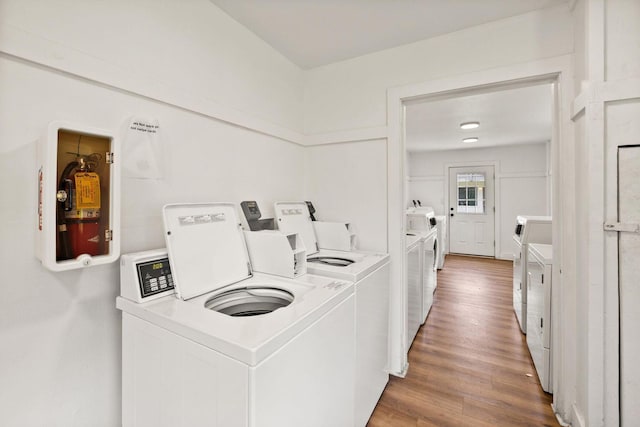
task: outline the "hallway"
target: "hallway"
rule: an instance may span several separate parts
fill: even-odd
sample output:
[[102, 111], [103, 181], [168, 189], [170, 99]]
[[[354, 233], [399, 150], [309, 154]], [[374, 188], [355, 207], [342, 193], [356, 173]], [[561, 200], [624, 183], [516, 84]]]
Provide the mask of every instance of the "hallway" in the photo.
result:
[[506, 261], [448, 255], [444, 269], [438, 272], [438, 286], [434, 296], [434, 304], [425, 324], [419, 331], [409, 353], [409, 368], [406, 378], [391, 378], [368, 424], [369, 427], [486, 426], [558, 426], [551, 408], [552, 396], [542, 392], [527, 348], [525, 336], [521, 334], [512, 309], [512, 262]]

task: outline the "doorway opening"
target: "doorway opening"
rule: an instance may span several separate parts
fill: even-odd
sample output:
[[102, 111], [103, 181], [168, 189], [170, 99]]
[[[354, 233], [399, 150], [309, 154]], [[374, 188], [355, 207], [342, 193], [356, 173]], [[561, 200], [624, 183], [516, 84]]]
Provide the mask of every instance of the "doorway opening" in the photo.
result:
[[[482, 71], [389, 89], [387, 94], [388, 140], [388, 246], [391, 259], [391, 276], [392, 290], [390, 296], [390, 342], [389, 367], [392, 374], [402, 376], [407, 367], [407, 353], [409, 345], [403, 338], [407, 323], [407, 286], [405, 246], [405, 225], [408, 202], [415, 198], [411, 192], [416, 188], [438, 188], [441, 195], [430, 200], [421, 200], [421, 205], [433, 207], [436, 215], [450, 212], [449, 194], [445, 192], [445, 182], [448, 182], [448, 167], [476, 165], [471, 159], [465, 158], [465, 150], [459, 150], [458, 159], [440, 162], [444, 165], [423, 173], [414, 174], [408, 169], [412, 161], [408, 154], [415, 152], [424, 157], [438, 157], [440, 150], [416, 150], [407, 145], [409, 130], [406, 126], [408, 119], [407, 107], [416, 104], [541, 85], [547, 85], [550, 90], [549, 100], [552, 104], [551, 135], [545, 146], [545, 159], [548, 170], [533, 178], [546, 180], [544, 208], [556, 218], [553, 224], [554, 236], [561, 236], [562, 230], [559, 180], [551, 177], [559, 177], [560, 137], [569, 137], [569, 127], [559, 121], [561, 111], [570, 107], [571, 73], [571, 57], [564, 56], [545, 60]], [[506, 258], [510, 255], [500, 242], [505, 238], [510, 239], [515, 226], [500, 219], [504, 213], [496, 209], [495, 230], [496, 247], [494, 257]], [[482, 164], [497, 164], [495, 172], [497, 180], [505, 177], [527, 179], [518, 168], [505, 172], [503, 166], [510, 163], [492, 158]], [[557, 274], [562, 255], [559, 246], [554, 253], [554, 278]], [[558, 390], [553, 396], [562, 396], [569, 402], [570, 390]], [[502, 186], [502, 181], [497, 186], [495, 205], [500, 204]], [[562, 310], [563, 302], [558, 294], [558, 303], [554, 309], [554, 314]], [[531, 195], [524, 190], [519, 192], [518, 200], [526, 199]], [[563, 366], [559, 358], [554, 363], [554, 367]], [[562, 334], [553, 333], [553, 337], [559, 338]], [[554, 353], [554, 360], [561, 355]], [[559, 92], [560, 87], [569, 89]], [[554, 246], [562, 242], [556, 241]]]
[[495, 257], [495, 187], [494, 183], [495, 171], [493, 164], [486, 166], [461, 166], [448, 168], [448, 188], [449, 200], [448, 223], [449, 253], [491, 257]]
[[[512, 237], [517, 215], [547, 216], [551, 214], [551, 143], [553, 131], [554, 84], [547, 80], [495, 85], [495, 86], [415, 98], [403, 102], [405, 154], [404, 158], [406, 205], [409, 209], [413, 200], [420, 200], [423, 206], [432, 207], [435, 215], [446, 216], [448, 233], [447, 252], [511, 260], [516, 249]], [[472, 130], [464, 128], [471, 122], [476, 127]]]

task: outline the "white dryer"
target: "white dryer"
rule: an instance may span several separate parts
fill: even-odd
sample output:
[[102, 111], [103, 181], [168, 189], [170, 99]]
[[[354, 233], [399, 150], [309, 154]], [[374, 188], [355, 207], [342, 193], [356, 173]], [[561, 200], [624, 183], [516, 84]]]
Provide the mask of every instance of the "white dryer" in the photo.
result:
[[542, 387], [545, 392], [552, 393], [552, 348], [551, 344], [552, 318], [551, 312], [552, 304], [552, 246], [545, 244], [529, 244], [528, 248], [527, 285], [527, 333], [526, 338], [530, 353], [533, 361]]
[[354, 380], [355, 300], [352, 282], [310, 275], [289, 279], [260, 274], [253, 274], [235, 208], [232, 204], [210, 203], [164, 206], [164, 219], [168, 257], [162, 251], [122, 256], [121, 265], [121, 295], [115, 304], [122, 311], [123, 329], [123, 364], [122, 425], [127, 426], [300, 426], [353, 426], [354, 397], [352, 392]]
[[414, 235], [407, 235], [406, 240], [407, 286], [407, 322], [406, 339], [407, 347], [409, 349], [419, 329], [422, 322], [422, 302], [424, 293], [423, 282], [423, 261], [421, 241], [421, 237]]
[[425, 302], [423, 311], [425, 320], [430, 309], [432, 300], [432, 295], [437, 287], [437, 267], [439, 262], [440, 244], [438, 237], [436, 224], [434, 216], [428, 213], [420, 212], [408, 212], [406, 215], [406, 229], [408, 233], [419, 235], [422, 239], [422, 247], [424, 251], [425, 261], [422, 263], [425, 269], [424, 278], [425, 288], [431, 291], [424, 295], [431, 299]]
[[514, 254], [513, 271], [513, 305], [517, 320], [523, 333], [527, 334], [527, 265], [528, 245], [532, 243], [552, 244], [552, 220], [550, 216], [517, 216], [516, 221], [516, 227], [513, 239], [516, 244], [516, 253]]
[[436, 223], [437, 235], [438, 246], [437, 263], [437, 269], [441, 270], [444, 266], [445, 256], [447, 252], [446, 248], [447, 238], [447, 223], [448, 217], [445, 215], [435, 215], [433, 207], [420, 207], [415, 209], [415, 212], [420, 212], [420, 210], [431, 213], [435, 219]]
[[[286, 233], [296, 233], [301, 237], [307, 252], [307, 272], [314, 274], [337, 278], [355, 282], [356, 318], [356, 372], [355, 401], [355, 427], [365, 426], [373, 411], [388, 381], [389, 321], [389, 255], [355, 251], [326, 250], [320, 247], [315, 231], [325, 228], [315, 227], [306, 202], [276, 202], [275, 207], [276, 222], [279, 229]], [[353, 239], [350, 233], [344, 233], [350, 243]], [[335, 241], [330, 238], [324, 240]]]
[[407, 229], [424, 231], [433, 229], [437, 230], [436, 241], [436, 260], [435, 260], [437, 269], [443, 269], [445, 253], [444, 248], [444, 242], [446, 238], [446, 216], [436, 216], [432, 207], [421, 207], [410, 208], [406, 210], [407, 220]]

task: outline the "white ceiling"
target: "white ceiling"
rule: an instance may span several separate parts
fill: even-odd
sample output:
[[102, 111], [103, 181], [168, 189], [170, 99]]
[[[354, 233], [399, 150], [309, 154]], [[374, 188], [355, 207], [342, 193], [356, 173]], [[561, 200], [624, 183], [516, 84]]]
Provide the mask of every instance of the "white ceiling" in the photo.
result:
[[564, 3], [568, 0], [210, 0], [238, 22], [250, 30], [294, 63], [305, 69], [312, 68], [448, 33], [489, 22]]
[[[552, 84], [541, 84], [535, 86], [523, 87], [426, 102], [414, 102], [406, 106], [406, 146], [408, 151], [445, 150], [545, 142], [551, 140], [552, 124]], [[469, 121], [480, 121], [480, 127], [474, 130], [461, 130], [459, 124]], [[463, 143], [462, 138], [476, 136], [480, 140], [475, 143]]]
[[[269, 44], [287, 58], [304, 69], [312, 68], [452, 32], [462, 29], [544, 8], [565, 4], [569, 0], [209, 0]], [[453, 149], [549, 141], [551, 134], [551, 108], [550, 85], [544, 85], [423, 103], [415, 102], [407, 107], [407, 147], [409, 151]], [[460, 131], [459, 122], [478, 119], [482, 126], [476, 131]], [[479, 136], [480, 142], [472, 144], [462, 144], [462, 136]]]

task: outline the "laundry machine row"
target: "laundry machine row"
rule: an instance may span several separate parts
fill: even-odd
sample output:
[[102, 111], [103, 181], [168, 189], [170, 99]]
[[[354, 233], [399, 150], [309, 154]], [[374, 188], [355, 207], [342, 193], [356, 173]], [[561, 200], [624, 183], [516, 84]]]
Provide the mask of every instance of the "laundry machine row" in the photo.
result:
[[527, 270], [527, 333], [526, 338], [528, 346], [541, 386], [545, 392], [552, 393], [552, 350], [552, 282], [552, 246], [545, 244], [528, 244]]
[[533, 243], [552, 244], [552, 218], [549, 216], [525, 216], [521, 215], [516, 217], [516, 226], [513, 238], [516, 244], [516, 251], [514, 255], [513, 268], [513, 307], [522, 332], [527, 334], [527, 272], [528, 246]]
[[406, 209], [406, 214], [417, 214], [421, 213], [426, 215], [427, 219], [432, 223], [435, 222], [435, 226], [437, 230], [437, 238], [438, 246], [436, 262], [437, 264], [437, 269], [440, 270], [444, 268], [445, 257], [448, 252], [447, 247], [447, 239], [448, 215], [436, 215], [433, 207], [426, 206], [422, 206], [420, 200], [413, 200], [413, 205]]
[[355, 314], [354, 286], [352, 282], [306, 274], [294, 280], [253, 272], [235, 207], [229, 203], [167, 205], [163, 211], [167, 251], [124, 255], [121, 261], [122, 296], [117, 298], [117, 307], [123, 312], [123, 371], [122, 422], [124, 426], [301, 426], [354, 426]]
[[[441, 261], [440, 257], [441, 253], [441, 242], [438, 233], [437, 221], [432, 211], [418, 211], [406, 213], [406, 227], [407, 233], [417, 235], [421, 237], [423, 251], [428, 259], [424, 264], [425, 272], [424, 276], [425, 286], [433, 291], [437, 288], [437, 274], [438, 266]], [[425, 319], [429, 311], [428, 309], [423, 311]], [[419, 208], [422, 209], [431, 209], [429, 208]]]
[[406, 240], [407, 290], [407, 322], [406, 337], [407, 349], [410, 347], [420, 327], [421, 323], [423, 299], [423, 261], [421, 243], [421, 237], [414, 235], [407, 235]]
[[[386, 371], [388, 313], [379, 300], [373, 303], [367, 299], [383, 293], [386, 301], [388, 285], [388, 257], [381, 255], [339, 254], [353, 259], [355, 266], [340, 274], [306, 274], [306, 252], [299, 238], [284, 233], [292, 248], [293, 260], [280, 263], [267, 262], [270, 275], [255, 272], [247, 243], [256, 251], [256, 242], [270, 241], [283, 234], [265, 232], [258, 235], [241, 230], [233, 204], [199, 204], [167, 205], [163, 211], [167, 251], [162, 250], [123, 255], [121, 263], [121, 296], [116, 299], [123, 318], [123, 426], [185, 425], [242, 426], [355, 426], [365, 425], [388, 379]], [[361, 323], [379, 315], [374, 327]], [[356, 279], [360, 282], [361, 301], [358, 306]], [[375, 350], [373, 362], [360, 360], [373, 355], [363, 351]]]
[[[407, 213], [407, 234], [406, 238], [407, 252], [407, 292], [408, 315], [407, 348], [410, 346], [420, 325], [424, 324], [433, 303], [433, 294], [437, 286], [437, 278], [438, 246], [437, 231], [430, 217], [420, 213]], [[418, 256], [418, 262], [414, 259]]]
[[374, 253], [356, 250], [353, 235], [347, 223], [317, 221], [310, 211], [314, 206], [307, 202], [276, 202], [274, 208], [277, 226], [281, 232], [299, 234], [307, 251], [307, 273], [350, 281], [354, 283], [356, 321], [355, 326], [355, 426], [365, 426], [373, 411], [388, 381], [389, 321], [389, 254]]
[[[430, 230], [435, 228], [437, 232], [436, 263], [437, 269], [441, 269], [444, 267], [444, 263], [446, 252], [446, 245], [447, 215], [436, 215], [434, 209], [431, 207], [425, 207], [421, 206], [415, 207], [411, 207], [406, 210], [407, 220], [408, 220], [407, 225], [410, 228], [423, 230]], [[419, 216], [424, 215], [424, 220]]]

